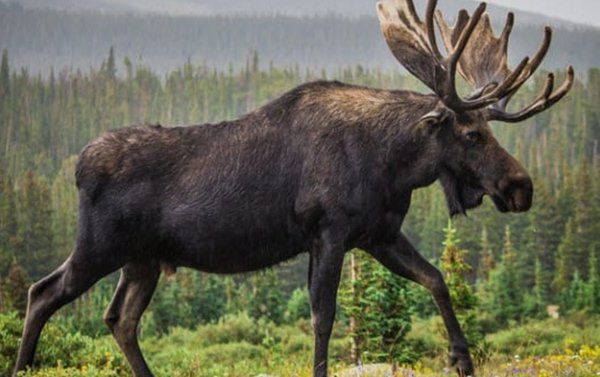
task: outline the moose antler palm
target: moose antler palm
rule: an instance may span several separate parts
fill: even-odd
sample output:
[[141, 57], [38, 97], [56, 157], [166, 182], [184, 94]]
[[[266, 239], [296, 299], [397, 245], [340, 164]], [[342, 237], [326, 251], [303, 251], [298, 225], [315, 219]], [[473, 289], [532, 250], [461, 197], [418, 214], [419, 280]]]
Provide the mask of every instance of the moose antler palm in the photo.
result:
[[[506, 113], [507, 102], [534, 73], [546, 55], [550, 45], [552, 33], [550, 28], [546, 27], [543, 41], [539, 49], [532, 59], [526, 57], [512, 71], [508, 66], [508, 43], [515, 16], [509, 12], [505, 28], [499, 37], [495, 38], [489, 17], [485, 12], [486, 4], [482, 2], [470, 17], [466, 10], [460, 10], [454, 27], [449, 27], [442, 14], [436, 10], [437, 0], [429, 0], [424, 21], [420, 19], [411, 0], [389, 0], [378, 3], [377, 8], [382, 30], [390, 49], [403, 66], [433, 90], [442, 100], [444, 104], [455, 111], [467, 111], [490, 107], [486, 113], [488, 120], [498, 120], [508, 122], [519, 122], [537, 114], [553, 105], [566, 95], [572, 86], [574, 79], [574, 69], [569, 65], [566, 82], [554, 92], [554, 74], [548, 73], [545, 86], [540, 94], [528, 107], [514, 114]], [[460, 98], [456, 88], [456, 74], [457, 70], [475, 90], [473, 94], [466, 98]], [[443, 42], [449, 55], [445, 57], [441, 54], [437, 45], [434, 18], [440, 29]]]

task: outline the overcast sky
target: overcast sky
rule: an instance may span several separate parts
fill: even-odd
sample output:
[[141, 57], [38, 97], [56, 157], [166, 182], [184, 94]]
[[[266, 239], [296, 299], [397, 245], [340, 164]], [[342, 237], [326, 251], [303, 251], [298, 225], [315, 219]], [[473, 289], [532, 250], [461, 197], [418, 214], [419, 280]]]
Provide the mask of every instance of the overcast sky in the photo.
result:
[[496, 4], [530, 11], [545, 14], [550, 16], [593, 25], [600, 26], [600, 0], [488, 0], [488, 2]]

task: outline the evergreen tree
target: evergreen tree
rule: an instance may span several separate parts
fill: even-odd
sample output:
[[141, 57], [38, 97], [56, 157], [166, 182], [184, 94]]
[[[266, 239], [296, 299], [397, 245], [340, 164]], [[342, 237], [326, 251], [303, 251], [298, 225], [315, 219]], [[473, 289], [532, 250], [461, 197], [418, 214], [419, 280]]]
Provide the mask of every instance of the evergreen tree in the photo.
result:
[[524, 313], [526, 317], [534, 317], [543, 318], [546, 312], [545, 310], [548, 298], [548, 292], [542, 268], [541, 260], [536, 259], [534, 272], [535, 280], [533, 289], [530, 293], [526, 293], [524, 297]]
[[488, 280], [490, 272], [494, 269], [495, 265], [495, 260], [490, 245], [487, 231], [486, 227], [483, 227], [481, 237], [481, 248], [479, 260], [479, 267], [477, 273], [478, 281], [483, 282]]
[[272, 269], [270, 269], [253, 274], [249, 280], [250, 292], [250, 296], [248, 304], [248, 314], [252, 317], [258, 319], [263, 317], [272, 321], [278, 324], [282, 323], [285, 307], [285, 301], [282, 293], [280, 289], [281, 284], [276, 271]]
[[388, 362], [395, 365], [411, 361], [414, 356], [412, 352], [402, 340], [410, 330], [413, 301], [407, 280], [399, 277], [392, 273], [371, 257], [361, 251], [354, 250], [357, 268], [354, 280], [346, 278], [339, 295], [343, 313], [354, 320], [353, 334], [357, 355], [363, 362]]
[[566, 225], [566, 230], [558, 248], [556, 264], [556, 272], [553, 284], [556, 291], [560, 292], [567, 288], [572, 279], [576, 266], [574, 258], [577, 254], [576, 246], [577, 247], [575, 224], [574, 219], [569, 219]]
[[[199, 285], [196, 296], [198, 298], [193, 301], [194, 305], [192, 307], [193, 315], [198, 317], [201, 323], [212, 323], [216, 322], [225, 314], [227, 306], [226, 285], [224, 278], [215, 275], [205, 274], [200, 277]], [[195, 272], [193, 273], [197, 275], [199, 273]]]
[[[8, 97], [10, 93], [10, 69], [8, 65], [8, 52], [5, 48], [2, 51], [2, 61], [0, 64], [0, 106], [4, 106], [4, 102]], [[1, 110], [4, 107], [0, 107]]]
[[26, 271], [14, 259], [12, 266], [11, 266], [7, 275], [0, 283], [2, 303], [2, 311], [9, 311], [13, 310], [18, 312], [22, 317], [25, 313], [27, 302], [28, 280]]
[[45, 179], [39, 177], [31, 171], [27, 171], [21, 178], [19, 184], [17, 211], [20, 217], [18, 220], [19, 248], [18, 256], [19, 264], [26, 266], [28, 275], [34, 280], [38, 280], [56, 267], [59, 263], [52, 249], [52, 224], [51, 219], [52, 213], [49, 188]]
[[444, 229], [445, 233], [444, 248], [441, 258], [441, 268], [445, 275], [445, 280], [448, 286], [453, 305], [466, 337], [470, 344], [475, 346], [483, 341], [483, 334], [477, 319], [477, 311], [478, 303], [477, 298], [467, 280], [467, 277], [472, 268], [464, 261], [464, 251], [459, 248], [459, 241], [456, 236], [457, 231], [453, 226], [452, 222], [448, 220], [448, 226]]
[[310, 319], [311, 315], [310, 304], [309, 297], [307, 289], [302, 289], [298, 288], [294, 290], [287, 304], [286, 316], [289, 322], [294, 322], [300, 319]]
[[10, 92], [10, 71], [8, 59], [8, 51], [3, 48], [1, 61], [0, 66], [0, 101], [4, 101], [9, 96]]
[[574, 253], [571, 258], [572, 268], [577, 268], [581, 273], [583, 279], [587, 279], [587, 274], [589, 270], [588, 261], [591, 259], [589, 254], [591, 250], [600, 240], [598, 224], [600, 224], [600, 209], [594, 205], [595, 196], [592, 173], [590, 169], [590, 165], [586, 160], [581, 160], [576, 175], [576, 179], [577, 183], [575, 193], [575, 197], [576, 201], [574, 223], [575, 240], [574, 249], [570, 252]]
[[587, 291], [586, 283], [581, 277], [577, 269], [573, 272], [573, 277], [569, 285], [563, 292], [561, 295], [562, 299], [562, 307], [568, 311], [573, 311], [582, 310], [587, 307], [587, 299], [586, 295]]
[[0, 166], [0, 276], [6, 275], [16, 255], [15, 250], [15, 246], [19, 243], [18, 236], [17, 216], [14, 189], [10, 177], [6, 176], [3, 169]]
[[591, 254], [590, 258], [589, 263], [590, 268], [588, 276], [589, 276], [586, 289], [586, 306], [591, 310], [596, 313], [600, 313], [600, 276], [598, 272], [598, 265], [597, 252], [594, 250]]
[[516, 255], [512, 242], [510, 227], [507, 226], [505, 230], [505, 237], [503, 254], [500, 262], [495, 269], [491, 272], [489, 282], [489, 295], [484, 305], [488, 311], [498, 322], [503, 324], [511, 320], [517, 320], [521, 317], [523, 298], [522, 294], [523, 290], [519, 280], [519, 275], [517, 270]]
[[551, 191], [551, 187], [546, 180], [536, 174], [534, 178], [535, 192], [535, 203], [528, 215], [529, 219], [529, 225], [525, 231], [524, 250], [521, 252], [531, 255], [527, 258], [523, 258], [521, 266], [525, 273], [525, 286], [532, 286], [535, 282], [536, 277], [530, 272], [534, 272], [527, 263], [534, 260], [539, 260], [541, 264], [541, 274], [539, 277], [544, 285], [549, 287], [552, 283], [558, 248], [565, 229], [564, 224], [561, 219], [561, 208], [558, 208], [556, 194]]

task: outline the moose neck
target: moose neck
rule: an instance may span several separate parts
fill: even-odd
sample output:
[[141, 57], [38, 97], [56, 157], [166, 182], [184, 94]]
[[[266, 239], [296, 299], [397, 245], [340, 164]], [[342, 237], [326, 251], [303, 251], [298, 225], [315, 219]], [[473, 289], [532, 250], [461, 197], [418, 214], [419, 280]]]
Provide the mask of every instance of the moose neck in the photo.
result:
[[268, 124], [286, 124], [295, 127], [323, 129], [328, 133], [335, 133], [335, 137], [340, 140], [352, 134], [359, 144], [375, 145], [381, 161], [384, 161], [393, 184], [397, 190], [407, 191], [433, 183], [437, 178], [436, 165], [441, 151], [437, 150], [434, 136], [415, 126], [422, 116], [433, 110], [439, 102], [438, 97], [407, 91], [393, 91], [369, 88], [335, 82], [320, 81], [302, 85], [259, 110], [262, 115], [268, 117]]
[[378, 145], [380, 156], [385, 163], [397, 190], [406, 191], [429, 185], [438, 178], [437, 162], [441, 153], [433, 135], [426, 130], [415, 127], [423, 116], [433, 110], [439, 102], [439, 98], [433, 95], [425, 95], [409, 91], [394, 91], [375, 89], [332, 82], [311, 83], [303, 90], [296, 107], [300, 118], [309, 117], [311, 121], [317, 120], [318, 127], [344, 127], [350, 132], [358, 132], [366, 138]]

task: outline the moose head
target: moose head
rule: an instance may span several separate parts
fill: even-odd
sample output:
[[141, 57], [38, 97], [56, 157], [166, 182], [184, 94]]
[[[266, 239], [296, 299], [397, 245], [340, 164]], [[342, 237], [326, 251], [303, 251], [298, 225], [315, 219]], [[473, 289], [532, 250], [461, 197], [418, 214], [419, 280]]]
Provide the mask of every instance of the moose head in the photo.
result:
[[[493, 136], [488, 121], [498, 121], [512, 123], [520, 122], [551, 107], [566, 95], [572, 86], [574, 79], [573, 67], [568, 67], [566, 82], [555, 91], [555, 76], [549, 73], [542, 91], [526, 108], [514, 113], [507, 112], [507, 105], [513, 96], [536, 71], [549, 49], [552, 33], [550, 27], [546, 28], [542, 44], [533, 58], [525, 58], [513, 69], [509, 68], [507, 52], [509, 39], [514, 21], [514, 15], [509, 13], [504, 29], [499, 37], [495, 36], [488, 16], [485, 12], [486, 4], [482, 2], [471, 17], [466, 10], [460, 11], [454, 26], [449, 26], [440, 11], [436, 11], [437, 0], [429, 0], [424, 20], [419, 17], [411, 0], [385, 0], [376, 5], [383, 34], [393, 54], [402, 65], [435, 93], [437, 102], [435, 110], [423, 116], [418, 123], [424, 124], [431, 130], [430, 135], [438, 140], [442, 150], [439, 160], [440, 180], [444, 189], [451, 215], [464, 214], [466, 210], [480, 205], [485, 194], [489, 195], [500, 212], [524, 212], [532, 206], [533, 190], [532, 181], [523, 166], [502, 148]], [[474, 90], [470, 95], [461, 97], [457, 91], [456, 74], [457, 70]], [[447, 55], [443, 56], [439, 49], [436, 32], [437, 23]]]

